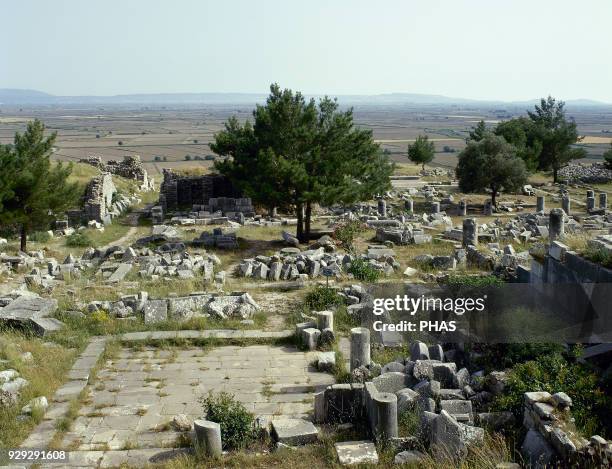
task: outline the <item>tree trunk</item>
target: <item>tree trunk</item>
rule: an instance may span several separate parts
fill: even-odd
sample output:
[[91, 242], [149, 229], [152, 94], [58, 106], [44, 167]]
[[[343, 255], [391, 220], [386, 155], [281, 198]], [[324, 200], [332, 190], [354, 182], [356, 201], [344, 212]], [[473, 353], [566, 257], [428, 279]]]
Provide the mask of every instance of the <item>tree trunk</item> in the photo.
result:
[[558, 169], [557, 167], [553, 166], [553, 182], [556, 183], [557, 183]]
[[303, 223], [303, 208], [302, 204], [296, 204], [297, 223], [296, 234], [297, 239], [301, 242], [303, 242], [304, 237], [303, 228], [304, 228]]
[[311, 222], [312, 210], [312, 206], [310, 201], [306, 203], [305, 218], [305, 241], [307, 244], [310, 240]]
[[20, 243], [20, 249], [22, 252], [26, 252], [27, 246], [27, 228], [25, 224], [21, 224]]
[[493, 207], [496, 207], [496, 201], [497, 191], [493, 189], [492, 192], [491, 198], [491, 202]]

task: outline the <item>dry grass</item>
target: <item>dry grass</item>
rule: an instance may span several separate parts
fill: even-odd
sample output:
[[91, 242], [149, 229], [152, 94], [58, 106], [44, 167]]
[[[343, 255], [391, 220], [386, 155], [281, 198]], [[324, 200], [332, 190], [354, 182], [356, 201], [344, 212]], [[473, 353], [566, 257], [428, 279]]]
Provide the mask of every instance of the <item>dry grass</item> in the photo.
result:
[[[291, 449], [281, 449], [270, 453], [252, 450], [246, 450], [229, 453], [218, 459], [202, 458], [195, 456], [185, 455], [154, 467], [168, 469], [215, 468], [219, 467], [230, 468], [282, 468], [297, 469], [330, 468], [338, 469], [342, 467], [338, 462], [334, 446], [335, 441], [346, 441], [363, 439], [363, 437], [355, 434], [340, 437], [336, 435], [322, 434], [320, 443]], [[459, 462], [442, 454], [437, 456], [426, 453], [425, 459], [417, 465], [402, 465], [406, 468], [445, 469], [494, 469], [498, 463], [512, 461], [511, 452], [505, 440], [500, 436], [486, 437], [484, 444], [472, 448], [466, 458]], [[359, 465], [360, 468], [386, 468], [399, 467], [394, 462], [395, 451], [379, 448], [379, 463], [375, 465], [369, 464]]]
[[[22, 407], [35, 397], [46, 396], [49, 401], [56, 389], [60, 387], [77, 354], [77, 350], [56, 346], [45, 345], [43, 341], [37, 338], [24, 337], [23, 335], [9, 332], [0, 334], [0, 358], [9, 362], [2, 367], [6, 369], [11, 368], [17, 370], [23, 378], [29, 381], [29, 385], [24, 388], [18, 403], [12, 406], [0, 408], [0, 447], [16, 447], [42, 418], [42, 413], [37, 413], [33, 416], [24, 420], [16, 420]], [[30, 352], [33, 357], [31, 361], [24, 361], [20, 356], [26, 352]]]

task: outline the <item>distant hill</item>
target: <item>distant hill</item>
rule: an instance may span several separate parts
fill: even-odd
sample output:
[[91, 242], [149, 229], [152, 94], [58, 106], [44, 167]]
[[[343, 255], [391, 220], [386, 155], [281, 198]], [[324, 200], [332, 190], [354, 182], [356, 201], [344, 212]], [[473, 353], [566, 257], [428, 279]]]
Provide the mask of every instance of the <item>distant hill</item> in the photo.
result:
[[[124, 105], [135, 104], [139, 105], [222, 104], [251, 104], [264, 101], [267, 95], [263, 94], [239, 93], [172, 93], [150, 94], [132, 94], [108, 96], [57, 96], [35, 90], [17, 89], [0, 89], [0, 105], [18, 106], [37, 105], [75, 105], [79, 104], [102, 105]], [[344, 104], [371, 105], [437, 105], [510, 106], [519, 107], [526, 106], [530, 107], [540, 101], [535, 99], [526, 101], [492, 101], [450, 97], [439, 95], [407, 93], [389, 93], [374, 95], [338, 95], [339, 100]], [[589, 107], [612, 106], [611, 104], [588, 99], [566, 100], [567, 105], [571, 107]]]

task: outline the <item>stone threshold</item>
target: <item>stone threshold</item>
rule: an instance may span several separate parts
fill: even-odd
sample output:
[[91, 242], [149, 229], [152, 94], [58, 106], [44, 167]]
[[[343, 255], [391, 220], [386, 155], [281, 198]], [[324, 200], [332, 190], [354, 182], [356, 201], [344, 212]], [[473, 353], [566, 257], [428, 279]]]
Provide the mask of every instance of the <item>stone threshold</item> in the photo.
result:
[[266, 340], [283, 339], [287, 339], [293, 336], [294, 332], [290, 330], [274, 331], [250, 330], [181, 330], [177, 331], [150, 331], [126, 333], [118, 336], [118, 339], [124, 342], [136, 341], [159, 340], [184, 339], [262, 339]]

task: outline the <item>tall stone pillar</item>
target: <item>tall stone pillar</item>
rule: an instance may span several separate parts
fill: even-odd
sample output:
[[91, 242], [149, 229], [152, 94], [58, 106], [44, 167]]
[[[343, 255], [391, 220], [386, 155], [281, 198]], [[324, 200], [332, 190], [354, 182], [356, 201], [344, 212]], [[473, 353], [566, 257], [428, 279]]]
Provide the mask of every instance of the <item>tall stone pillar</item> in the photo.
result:
[[545, 210], [545, 200], [544, 196], [537, 196], [536, 203], [536, 211], [539, 212], [544, 212]]
[[413, 204], [413, 200], [411, 199], [407, 200], [406, 200], [404, 204], [405, 205], [405, 209], [408, 213], [412, 214], [414, 211]]
[[467, 216], [467, 203], [465, 200], [461, 200], [459, 204], [459, 212], [460, 216]]
[[569, 215], [571, 210], [571, 200], [569, 196], [570, 195], [564, 195], [562, 198], [562, 208], [567, 215]]
[[589, 197], [587, 197], [586, 204], [587, 211], [590, 211], [595, 209], [595, 197], [593, 196]]
[[435, 213], [440, 213], [440, 202], [433, 202], [432, 205], [432, 213], [437, 214]]
[[563, 210], [559, 208], [555, 208], [550, 211], [549, 216], [549, 238], [550, 242], [554, 241], [563, 237], [564, 236], [564, 232], [565, 214]]
[[369, 329], [361, 327], [351, 329], [350, 350], [350, 367], [351, 371], [363, 365], [369, 365], [371, 361], [370, 352], [370, 333]]
[[378, 212], [381, 217], [386, 217], [387, 215], [386, 201], [383, 199], [379, 199], [378, 202]]
[[383, 442], [392, 438], [398, 437], [397, 399], [396, 395], [392, 393], [381, 392], [374, 395], [373, 400], [374, 408], [376, 412], [376, 424], [375, 435], [378, 442]]
[[607, 207], [607, 193], [603, 192], [602, 191], [599, 195], [599, 208], [604, 209], [608, 208]]
[[476, 246], [478, 243], [478, 226], [477, 222], [475, 218], [465, 218], [463, 221], [463, 246], [466, 247], [470, 245]]

